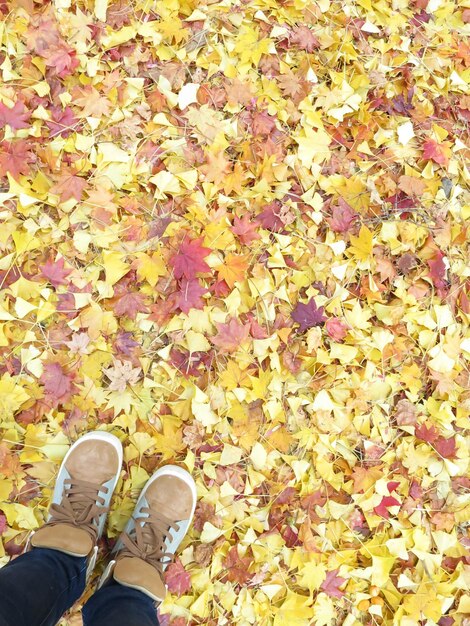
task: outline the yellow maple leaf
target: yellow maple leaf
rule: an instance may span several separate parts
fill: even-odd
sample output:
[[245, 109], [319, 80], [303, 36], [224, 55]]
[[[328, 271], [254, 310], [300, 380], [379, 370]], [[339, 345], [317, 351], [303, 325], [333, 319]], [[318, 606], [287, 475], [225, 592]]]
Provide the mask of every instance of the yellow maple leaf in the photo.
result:
[[351, 235], [350, 238], [351, 244], [349, 251], [355, 258], [361, 261], [367, 260], [371, 255], [373, 247], [373, 233], [364, 225], [362, 225], [358, 237]]

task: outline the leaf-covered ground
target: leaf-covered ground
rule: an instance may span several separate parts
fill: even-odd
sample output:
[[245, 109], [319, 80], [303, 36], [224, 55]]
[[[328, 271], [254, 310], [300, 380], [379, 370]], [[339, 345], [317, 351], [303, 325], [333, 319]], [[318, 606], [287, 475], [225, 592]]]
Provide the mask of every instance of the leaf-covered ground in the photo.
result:
[[[187, 467], [197, 480], [199, 500], [193, 527], [166, 579], [171, 592], [161, 609], [161, 625], [259, 626], [465, 625], [470, 611], [469, 519], [470, 307], [469, 227], [470, 3], [445, 0], [245, 0], [1, 1], [0, 114], [0, 413], [0, 527], [2, 564], [21, 551], [29, 531], [44, 522], [59, 461], [77, 435], [98, 427], [117, 434], [125, 446], [125, 460], [102, 557], [126, 521], [139, 489], [156, 466], [171, 462]], [[65, 623], [80, 624], [78, 608]]]

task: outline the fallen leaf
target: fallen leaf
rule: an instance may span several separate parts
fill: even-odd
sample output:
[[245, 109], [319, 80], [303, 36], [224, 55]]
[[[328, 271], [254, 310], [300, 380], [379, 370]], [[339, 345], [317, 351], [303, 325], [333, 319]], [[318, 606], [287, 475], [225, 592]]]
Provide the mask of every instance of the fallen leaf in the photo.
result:
[[186, 239], [182, 242], [177, 253], [170, 258], [170, 264], [173, 269], [175, 277], [179, 279], [185, 277], [188, 281], [196, 278], [196, 273], [202, 273], [209, 272], [210, 268], [203, 259], [210, 254], [211, 250], [201, 245], [203, 237], [194, 240]]
[[313, 297], [306, 304], [298, 302], [291, 314], [292, 319], [299, 324], [299, 331], [302, 332], [316, 326], [322, 325], [326, 320], [323, 314], [324, 310], [323, 306], [318, 308]]
[[179, 596], [183, 595], [191, 589], [191, 578], [189, 573], [184, 568], [180, 560], [175, 558], [175, 561], [169, 565], [165, 571], [165, 582], [167, 587], [170, 592]]
[[343, 591], [338, 588], [348, 581], [346, 579], [338, 576], [339, 569], [334, 570], [326, 572], [326, 577], [320, 587], [321, 591], [325, 592], [328, 596], [337, 598], [341, 598], [345, 595]]
[[218, 332], [218, 334], [210, 339], [214, 344], [220, 348], [222, 352], [231, 353], [237, 351], [243, 343], [248, 337], [249, 333], [249, 326], [245, 324], [241, 324], [236, 318], [232, 318], [229, 322], [216, 324]]
[[0, 127], [8, 125], [14, 130], [29, 128], [30, 125], [29, 120], [31, 115], [25, 108], [24, 104], [18, 100], [13, 107], [7, 107], [4, 103], [0, 102]]

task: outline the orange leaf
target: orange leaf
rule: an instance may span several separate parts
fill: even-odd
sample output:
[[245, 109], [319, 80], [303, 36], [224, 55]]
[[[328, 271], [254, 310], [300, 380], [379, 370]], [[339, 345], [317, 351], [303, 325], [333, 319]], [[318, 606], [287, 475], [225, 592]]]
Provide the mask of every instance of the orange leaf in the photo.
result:
[[249, 263], [247, 253], [246, 255], [228, 254], [225, 258], [225, 264], [218, 268], [219, 277], [224, 280], [230, 288], [233, 288], [236, 282], [244, 280]]

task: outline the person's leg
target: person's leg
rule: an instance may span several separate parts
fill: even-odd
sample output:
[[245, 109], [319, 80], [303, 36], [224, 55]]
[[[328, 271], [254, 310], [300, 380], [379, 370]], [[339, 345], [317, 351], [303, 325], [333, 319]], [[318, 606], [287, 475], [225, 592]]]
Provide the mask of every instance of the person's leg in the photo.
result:
[[85, 589], [87, 561], [85, 557], [73, 557], [57, 550], [41, 548], [36, 548], [18, 557], [0, 570], [0, 626], [55, 626], [64, 612], [68, 610], [81, 595]]
[[96, 592], [83, 607], [82, 614], [84, 626], [158, 626], [158, 622], [155, 602], [147, 595], [136, 589], [121, 585], [112, 579], [111, 581]]
[[97, 551], [97, 543], [103, 533], [110, 502], [120, 474], [122, 462], [122, 447], [118, 438], [104, 431], [96, 431], [83, 436], [71, 446], [60, 467], [53, 494], [48, 519], [30, 538], [31, 551], [19, 557], [0, 570], [0, 626], [9, 626], [54, 626], [64, 612], [82, 593], [86, 583], [87, 571], [94, 567]]
[[155, 604], [163, 601], [167, 592], [164, 577], [165, 569], [172, 560], [192, 521], [196, 504], [197, 495], [194, 481], [187, 471], [177, 466], [168, 465], [156, 471], [143, 488], [131, 517], [115, 545], [111, 560], [101, 578], [99, 589], [83, 608], [84, 626], [158, 626], [158, 621]]

